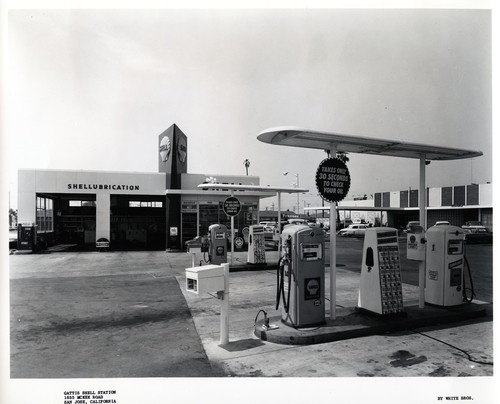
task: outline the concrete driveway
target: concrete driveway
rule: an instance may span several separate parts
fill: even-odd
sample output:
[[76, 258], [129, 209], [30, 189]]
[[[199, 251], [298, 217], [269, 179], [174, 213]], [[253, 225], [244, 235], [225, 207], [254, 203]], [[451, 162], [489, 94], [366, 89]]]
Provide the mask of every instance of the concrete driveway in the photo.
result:
[[[258, 340], [253, 334], [253, 324], [259, 310], [264, 309], [272, 318], [281, 312], [275, 310], [276, 276], [274, 270], [230, 272], [230, 344], [219, 347], [220, 301], [208, 294], [200, 296], [185, 292], [184, 268], [192, 266], [189, 254], [156, 252], [111, 252], [107, 253], [63, 253], [11, 256], [11, 378], [220, 376], [224, 375], [239, 376], [304, 377], [311, 376], [340, 377], [363, 376], [489, 376], [493, 374], [493, 366], [472, 362], [456, 348], [466, 350], [474, 360], [492, 362], [492, 314], [480, 320], [412, 332], [402, 332], [308, 346], [284, 346]], [[355, 307], [360, 276], [347, 265], [337, 271], [337, 304], [343, 307]], [[415, 304], [419, 301], [417, 286], [403, 284], [405, 305]], [[234, 261], [240, 263], [246, 260], [243, 252]], [[325, 277], [328, 297], [328, 270]]]
[[71, 378], [162, 377], [216, 376], [220, 374], [211, 365], [201, 344], [190, 313], [164, 252], [137, 252], [133, 253], [68, 253], [29, 255], [15, 255], [10, 257], [11, 349], [11, 378]]

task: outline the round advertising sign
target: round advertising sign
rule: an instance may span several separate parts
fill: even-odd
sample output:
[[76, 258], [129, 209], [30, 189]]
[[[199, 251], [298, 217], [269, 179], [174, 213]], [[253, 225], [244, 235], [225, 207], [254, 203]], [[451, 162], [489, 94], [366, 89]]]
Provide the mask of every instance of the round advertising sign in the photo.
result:
[[230, 197], [226, 199], [225, 200], [223, 204], [223, 210], [226, 215], [230, 216], [234, 216], [238, 215], [241, 209], [241, 205], [239, 200], [235, 197]]
[[346, 164], [337, 158], [327, 158], [320, 163], [316, 173], [316, 185], [319, 192], [323, 199], [330, 202], [338, 202], [342, 200], [346, 197], [350, 187], [350, 175]]
[[244, 244], [244, 239], [241, 237], [238, 236], [234, 238], [234, 243], [235, 247], [240, 249], [243, 248]]

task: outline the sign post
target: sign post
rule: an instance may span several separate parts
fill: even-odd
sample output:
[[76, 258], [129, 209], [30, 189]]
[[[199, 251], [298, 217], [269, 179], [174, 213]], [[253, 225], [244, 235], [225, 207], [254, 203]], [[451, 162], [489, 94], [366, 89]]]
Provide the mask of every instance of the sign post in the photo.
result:
[[231, 191], [231, 197], [226, 198], [223, 204], [223, 210], [225, 214], [231, 217], [231, 265], [233, 264], [234, 248], [234, 216], [238, 215], [241, 209], [241, 204], [239, 200], [234, 196], [234, 191]]
[[[316, 173], [316, 183], [317, 189], [322, 198], [330, 203], [330, 320], [336, 319], [336, 203], [344, 199], [349, 191], [350, 185], [350, 175], [346, 164], [337, 158], [327, 158], [320, 163]], [[330, 155], [335, 155], [336, 151], [333, 143], [330, 147]]]

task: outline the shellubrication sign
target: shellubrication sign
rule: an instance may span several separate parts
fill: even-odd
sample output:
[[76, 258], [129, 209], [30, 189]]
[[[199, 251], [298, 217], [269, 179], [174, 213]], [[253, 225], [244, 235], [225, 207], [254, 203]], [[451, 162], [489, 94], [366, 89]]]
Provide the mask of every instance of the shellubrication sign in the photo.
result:
[[346, 197], [350, 187], [350, 174], [346, 164], [337, 158], [327, 158], [320, 163], [316, 173], [316, 184], [318, 191], [324, 200], [331, 202], [338, 202], [342, 200]]

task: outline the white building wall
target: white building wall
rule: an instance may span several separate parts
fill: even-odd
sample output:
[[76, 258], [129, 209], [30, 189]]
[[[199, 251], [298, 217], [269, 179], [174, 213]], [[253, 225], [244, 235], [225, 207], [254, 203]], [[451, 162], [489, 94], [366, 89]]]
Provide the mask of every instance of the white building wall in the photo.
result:
[[110, 201], [111, 199], [110, 194], [101, 194], [96, 194], [96, 241], [100, 238], [105, 238], [109, 241], [111, 239], [110, 232]]
[[441, 188], [429, 188], [429, 207], [440, 207], [441, 205], [441, 199], [442, 193]]
[[110, 240], [110, 195], [115, 194], [160, 195], [165, 195], [165, 173], [139, 173], [80, 171], [46, 170], [27, 170], [18, 171], [18, 222], [36, 222], [36, 193], [69, 194], [94, 194], [96, 198], [96, 238], [104, 237]]
[[492, 184], [479, 184], [479, 204], [482, 206], [493, 206], [493, 189]]
[[159, 173], [137, 173], [82, 171], [44, 170], [19, 170], [19, 192], [29, 192], [33, 193], [40, 192], [68, 194], [66, 193], [105, 194], [127, 194], [150, 195], [165, 195], [165, 174]]
[[400, 207], [400, 192], [398, 191], [394, 191], [390, 192], [390, 207]]
[[32, 169], [31, 171], [19, 171], [18, 176], [18, 223], [27, 222], [36, 223], [36, 192], [35, 190], [36, 186], [35, 173]]

